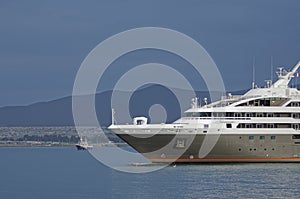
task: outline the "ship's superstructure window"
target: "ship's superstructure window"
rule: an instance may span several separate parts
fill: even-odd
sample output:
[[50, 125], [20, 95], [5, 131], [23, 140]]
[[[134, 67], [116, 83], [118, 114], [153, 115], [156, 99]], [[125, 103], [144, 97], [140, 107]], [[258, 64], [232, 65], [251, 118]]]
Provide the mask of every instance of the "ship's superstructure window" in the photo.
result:
[[238, 124], [237, 128], [295, 128], [293, 129], [299, 128], [300, 124], [296, 124], [280, 123], [274, 123], [270, 124], [264, 123], [242, 123]]
[[294, 124], [292, 125], [294, 129], [299, 130], [299, 126], [300, 126], [299, 124]]
[[291, 117], [291, 113], [274, 113], [274, 117]]
[[293, 118], [298, 119], [300, 118], [300, 114], [298, 113], [293, 113], [292, 116]]
[[288, 99], [286, 98], [274, 97], [272, 98], [267, 98], [251, 100], [240, 104], [236, 106], [282, 106]]
[[273, 117], [273, 113], [266, 113], [266, 117]]
[[265, 140], [265, 136], [260, 136], [259, 139], [261, 140]]
[[227, 112], [225, 113], [226, 117], [234, 117], [234, 113], [232, 112]]
[[296, 135], [294, 134], [292, 137], [292, 139], [300, 139], [300, 134]]
[[259, 117], [264, 117], [264, 113], [257, 113], [256, 116]]
[[236, 112], [232, 115], [235, 117], [242, 117], [242, 114], [238, 112]]
[[238, 128], [246, 128], [246, 124], [244, 123], [242, 123], [238, 125]]
[[231, 123], [227, 123], [226, 126], [226, 128], [232, 128], [232, 124]]
[[254, 136], [249, 136], [249, 140], [254, 140]]
[[188, 112], [184, 115], [187, 117], [211, 117], [212, 113], [211, 115], [211, 112]]
[[264, 128], [264, 124], [256, 124], [256, 128]]
[[300, 107], [300, 102], [291, 102], [286, 106], [291, 107]]
[[213, 117], [225, 117], [226, 115], [226, 113], [224, 112], [213, 112]]

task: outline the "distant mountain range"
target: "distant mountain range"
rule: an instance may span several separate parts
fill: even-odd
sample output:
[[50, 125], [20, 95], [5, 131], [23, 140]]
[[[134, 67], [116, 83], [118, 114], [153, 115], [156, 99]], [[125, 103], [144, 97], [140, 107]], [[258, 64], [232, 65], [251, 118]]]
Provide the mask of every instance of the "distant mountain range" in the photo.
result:
[[[12, 106], [0, 108], [0, 126], [7, 126], [5, 127], [15, 126], [74, 126], [72, 111], [72, 97], [71, 96], [47, 102], [41, 102], [25, 106]], [[149, 113], [148, 111], [151, 106], [155, 104], [160, 104], [165, 108], [167, 115], [166, 122], [172, 122], [180, 117], [181, 113], [179, 103], [174, 94], [168, 89], [159, 85], [152, 85], [147, 87], [144, 87], [138, 90], [130, 97], [131, 93], [123, 91], [117, 91], [116, 94], [119, 98], [118, 102], [123, 99], [130, 98], [129, 105], [123, 107], [129, 108], [130, 117], [141, 116], [149, 117]], [[111, 123], [111, 101], [112, 91], [106, 91], [95, 95], [96, 109], [99, 123], [103, 126], [109, 126]], [[190, 99], [191, 92], [178, 89], [173, 89], [183, 97], [187, 96], [181, 103], [183, 111], [189, 108], [191, 97]], [[125, 122], [124, 118], [126, 114], [119, 103], [114, 107], [116, 112], [116, 118], [117, 122]], [[202, 91], [197, 91], [196, 94], [199, 98], [209, 97], [208, 92]], [[235, 94], [241, 94], [246, 91], [239, 91], [231, 93]], [[87, 121], [86, 126], [90, 125]]]

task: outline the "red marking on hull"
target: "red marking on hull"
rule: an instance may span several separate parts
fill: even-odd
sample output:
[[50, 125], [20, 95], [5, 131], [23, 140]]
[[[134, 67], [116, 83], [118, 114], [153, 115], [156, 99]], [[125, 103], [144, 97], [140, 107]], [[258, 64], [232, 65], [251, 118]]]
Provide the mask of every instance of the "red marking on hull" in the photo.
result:
[[174, 162], [183, 163], [202, 163], [200, 162], [207, 163], [241, 163], [243, 162], [248, 163], [255, 162], [259, 163], [258, 162], [264, 163], [262, 162], [300, 162], [300, 158], [196, 158], [192, 159], [186, 158], [175, 159], [165, 158], [149, 158], [149, 160], [153, 162], [168, 163]]

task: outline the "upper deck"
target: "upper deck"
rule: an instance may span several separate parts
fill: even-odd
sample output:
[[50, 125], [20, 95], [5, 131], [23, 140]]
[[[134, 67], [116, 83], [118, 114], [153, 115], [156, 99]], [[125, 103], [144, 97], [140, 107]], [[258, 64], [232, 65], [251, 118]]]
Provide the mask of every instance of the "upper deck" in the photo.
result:
[[295, 88], [290, 88], [289, 85], [290, 80], [292, 79], [300, 66], [300, 62], [298, 62], [291, 72], [287, 72], [281, 68], [277, 74], [279, 79], [273, 84], [269, 80], [267, 86], [263, 88], [254, 87], [247, 92], [243, 95], [234, 95], [228, 94], [227, 96], [223, 96], [220, 101], [213, 102], [200, 107], [198, 103], [197, 99], [192, 101], [192, 108], [186, 111], [186, 113], [191, 112], [205, 112], [212, 111], [211, 109], [218, 111], [227, 109], [230, 110], [239, 110], [234, 107], [248, 107], [254, 110], [256, 109], [253, 107], [278, 107], [294, 107], [300, 103], [300, 92]]

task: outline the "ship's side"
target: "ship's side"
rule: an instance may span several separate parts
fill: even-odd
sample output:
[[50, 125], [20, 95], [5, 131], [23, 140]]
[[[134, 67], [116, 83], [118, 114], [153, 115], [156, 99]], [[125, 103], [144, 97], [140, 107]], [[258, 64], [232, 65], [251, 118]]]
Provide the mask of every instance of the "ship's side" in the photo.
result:
[[254, 88], [242, 96], [235, 96], [229, 95], [219, 101], [200, 107], [194, 102], [193, 107], [185, 112], [185, 116], [171, 124], [147, 124], [147, 120], [143, 118], [136, 118], [133, 124], [129, 125], [117, 125], [113, 124], [109, 128], [115, 132], [118, 136], [147, 158], [153, 162], [300, 162], [300, 92], [295, 88], [289, 88], [288, 84], [300, 65], [299, 62], [291, 72], [284, 73], [282, 70], [278, 74], [278, 81], [273, 84], [269, 83], [267, 87], [263, 88]]
[[[171, 130], [160, 130], [159, 134], [152, 134], [148, 133], [146, 139], [144, 130], [140, 130], [139, 133], [125, 133], [120, 131], [117, 135], [147, 158], [153, 162], [296, 162], [300, 162], [300, 134], [293, 134], [290, 129], [285, 129], [283, 134], [282, 129], [278, 130], [266, 131], [262, 128], [261, 131], [253, 130], [238, 133], [222, 132], [219, 134], [215, 134], [209, 130], [211, 132], [203, 133], [207, 130], [193, 132], [182, 130], [175, 133], [170, 133]], [[205, 139], [217, 140], [211, 150], [204, 157], [200, 157], [201, 152], [201, 148]]]

